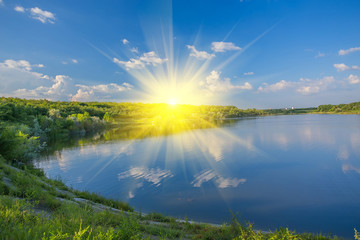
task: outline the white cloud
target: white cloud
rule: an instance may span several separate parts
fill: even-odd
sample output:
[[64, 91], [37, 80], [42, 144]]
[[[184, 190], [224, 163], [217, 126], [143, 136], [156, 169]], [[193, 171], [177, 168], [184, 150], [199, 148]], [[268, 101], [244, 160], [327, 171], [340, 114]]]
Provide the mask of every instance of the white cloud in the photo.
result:
[[349, 70], [351, 69], [356, 70], [360, 70], [360, 67], [355, 65], [350, 67], [351, 66], [348, 66], [343, 63], [339, 64], [335, 64], [333, 65], [337, 70], [338, 72], [343, 71]]
[[145, 67], [145, 64], [141, 61], [138, 59], [131, 58], [129, 61], [120, 61], [119, 59], [115, 58], [113, 58], [113, 62], [119, 65], [120, 66], [124, 67], [128, 70], [133, 69], [140, 69]]
[[355, 75], [351, 74], [350, 74], [348, 78], [349, 83], [352, 84], [356, 84], [360, 83], [360, 76]]
[[249, 82], [245, 82], [244, 85], [233, 86], [234, 90], [235, 89], [250, 90], [254, 88], [252, 86]]
[[32, 68], [41, 68], [45, 66], [42, 64], [32, 64], [28, 61], [24, 60], [15, 60], [9, 59], [2, 62], [0, 62], [0, 95], [5, 96], [39, 99], [62, 100], [70, 100], [87, 101], [92, 100], [96, 101], [117, 99], [119, 98], [119, 93], [131, 90], [134, 87], [128, 83], [123, 83], [121, 86], [114, 83], [89, 86], [83, 85], [74, 85], [70, 77], [63, 75], [58, 75], [53, 78], [38, 72], [34, 72]]
[[30, 12], [30, 16], [34, 19], [36, 19], [42, 22], [43, 23], [52, 23], [52, 25], [55, 21], [55, 15], [52, 13], [48, 11], [43, 10], [38, 7], [31, 8], [29, 9], [25, 9], [24, 7], [20, 6], [16, 6], [14, 9], [15, 11], [24, 13], [26, 12]]
[[242, 49], [234, 44], [235, 43], [229, 42], [212, 42], [212, 46], [211, 49], [216, 52], [221, 52], [237, 50], [241, 50]]
[[62, 61], [61, 63], [65, 65], [70, 63], [77, 64], [78, 62], [78, 60], [76, 59], [71, 59], [68, 61]]
[[24, 13], [25, 12], [25, 8], [21, 6], [16, 6], [14, 9], [15, 11]]
[[266, 83], [264, 83], [262, 87], [261, 85], [258, 89], [259, 92], [274, 92], [286, 89], [287, 88], [292, 86], [293, 84], [293, 83], [285, 81], [286, 80], [282, 80], [278, 82], [270, 85]]
[[248, 76], [249, 75], [254, 75], [254, 72], [247, 72], [242, 75]]
[[328, 85], [329, 85], [335, 81], [333, 76], [328, 76], [319, 80], [315, 80], [300, 78], [300, 81], [296, 82], [290, 82], [283, 80], [280, 81], [270, 85], [266, 83], [262, 83], [264, 84], [258, 88], [258, 92], [275, 92], [291, 88], [296, 90], [296, 92], [297, 92], [304, 95], [314, 94], [327, 89]]
[[212, 170], [207, 170], [195, 175], [194, 177], [195, 179], [190, 183], [195, 187], [201, 187], [202, 184], [206, 182], [213, 181], [216, 183], [218, 188], [223, 188], [236, 187], [240, 184], [246, 183], [246, 179], [242, 178], [243, 179], [233, 178], [225, 178], [219, 174], [216, 173]]
[[150, 51], [152, 52], [145, 53], [137, 59], [133, 58], [132, 58], [128, 61], [122, 61], [116, 58], [113, 58], [113, 62], [117, 64], [122, 67], [124, 67], [128, 70], [133, 69], [138, 69], [145, 68], [146, 65], [150, 65], [155, 66], [159, 65], [169, 60], [167, 59], [160, 59], [154, 51]]
[[343, 63], [340, 64], [336, 64], [332, 65], [337, 69], [338, 72], [343, 71], [349, 70], [351, 68]]
[[202, 89], [211, 94], [217, 92], [226, 92], [235, 89], [247, 90], [251, 90], [253, 88], [251, 84], [247, 82], [244, 83], [244, 85], [232, 85], [232, 84], [229, 78], [226, 78], [222, 80], [220, 78], [220, 73], [214, 70], [210, 72], [209, 76], [206, 77], [205, 81], [200, 81], [199, 84]]
[[129, 43], [129, 41], [128, 40], [124, 38], [122, 41], [123, 44], [125, 45]]
[[15, 60], [9, 59], [2, 62], [0, 62], [0, 95], [5, 96], [12, 96], [13, 92], [20, 88], [18, 87], [29, 89], [38, 87], [40, 85], [45, 84], [49, 81], [49, 76], [43, 74], [38, 72], [33, 71], [33, 68], [39, 68], [45, 66], [42, 64], [32, 64], [28, 61], [24, 60]]
[[32, 68], [34, 67], [41, 68], [45, 66], [42, 64], [33, 64], [33, 65], [29, 62], [25, 60], [15, 60], [9, 59], [7, 60], [6, 60], [2, 63], [0, 63], [0, 67], [1, 67], [3, 71], [10, 70], [16, 71], [19, 72], [25, 72], [30, 74], [39, 78], [47, 78], [48, 80], [48, 76], [40, 73], [34, 72], [32, 72]]
[[152, 52], [145, 53], [140, 57], [140, 61], [144, 62], [148, 65], [150, 65], [150, 64], [154, 66], [161, 64], [167, 61], [167, 59], [163, 59], [159, 58], [155, 52], [154, 51], [150, 51]]
[[162, 170], [158, 168], [152, 168], [138, 167], [134, 167], [129, 170], [118, 174], [118, 178], [119, 180], [131, 177], [137, 179], [143, 179], [148, 182], [151, 183], [157, 187], [159, 187], [160, 186], [162, 181], [166, 178], [170, 178], [174, 176], [170, 170]]
[[9, 59], [7, 60], [5, 60], [4, 63], [0, 63], [2, 65], [8, 68], [21, 70], [30, 71], [32, 70], [31, 64], [28, 61], [24, 60], [17, 60], [19, 61]]
[[77, 84], [76, 87], [79, 87], [77, 93], [73, 96], [71, 100], [74, 101], [88, 101], [96, 99], [109, 99], [116, 98], [119, 93], [122, 92], [131, 90], [134, 87], [128, 83], [124, 83], [120, 85], [113, 83], [109, 83], [111, 84], [103, 84], [90, 86]]
[[297, 84], [299, 85], [297, 89], [295, 90], [299, 93], [306, 95], [317, 93], [323, 90], [327, 89], [328, 85], [334, 82], [335, 81], [333, 76], [328, 76], [316, 81], [314, 81], [309, 79], [305, 79], [301, 78], [299, 83]]
[[342, 49], [338, 51], [338, 54], [341, 55], [346, 55], [353, 52], [360, 51], [360, 47], [353, 47], [355, 48], [351, 48], [344, 50]]
[[129, 50], [134, 53], [139, 53], [139, 52], [138, 48], [137, 48], [134, 47]]
[[44, 98], [52, 100], [67, 99], [72, 95], [68, 93], [68, 81], [71, 79], [67, 76], [63, 75], [58, 75], [51, 81], [55, 82], [50, 87], [42, 86], [40, 86], [34, 89], [30, 90], [24, 88], [14, 91], [15, 96], [18, 96], [26, 98]]
[[209, 60], [215, 57], [215, 54], [211, 54], [206, 52], [207, 51], [200, 51], [196, 50], [195, 46], [187, 45], [187, 48], [191, 50], [190, 56], [192, 56], [198, 59], [203, 60]]
[[2, 5], [3, 7], [4, 3], [3, 0], [0, 0], [0, 5]]
[[30, 11], [32, 18], [36, 19], [44, 23], [48, 22], [53, 24], [55, 20], [55, 15], [52, 13], [48, 11], [42, 10], [40, 8], [36, 7], [35, 8], [31, 8]]

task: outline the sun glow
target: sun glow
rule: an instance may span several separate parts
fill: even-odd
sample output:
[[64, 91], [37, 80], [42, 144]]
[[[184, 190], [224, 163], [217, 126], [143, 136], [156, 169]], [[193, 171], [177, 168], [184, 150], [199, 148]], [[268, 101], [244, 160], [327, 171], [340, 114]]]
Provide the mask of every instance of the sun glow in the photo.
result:
[[[193, 43], [189, 42], [187, 46], [180, 46], [173, 33], [171, 1], [167, 1], [170, 3], [168, 11], [168, 19], [159, 23], [154, 18], [144, 22], [143, 27], [147, 48], [139, 52], [138, 50], [125, 52], [126, 58], [111, 57], [107, 54], [102, 53], [127, 72], [137, 82], [138, 90], [133, 90], [134, 95], [139, 101], [153, 104], [144, 105], [144, 111], [134, 117], [134, 122], [139, 124], [131, 124], [125, 128], [129, 131], [126, 136], [132, 140], [150, 137], [174, 134], [181, 136], [177, 138], [159, 138], [159, 141], [165, 141], [167, 150], [166, 151], [165, 166], [172, 163], [173, 158], [169, 149], [176, 149], [176, 151], [182, 151], [191, 145], [200, 149], [209, 166], [213, 166], [214, 161], [221, 161], [222, 151], [218, 150], [218, 142], [202, 135], [197, 131], [191, 131], [197, 129], [213, 129], [213, 133], [240, 145], [255, 149], [250, 142], [239, 138], [224, 129], [217, 128], [220, 121], [216, 117], [219, 112], [200, 105], [221, 104], [223, 98], [228, 97], [227, 90], [244, 89], [244, 86], [230, 84], [230, 79], [219, 76], [223, 68], [264, 35], [266, 32], [244, 47], [242, 51], [236, 51], [228, 58], [215, 65], [211, 59], [215, 58], [215, 53], [209, 54], [195, 50], [196, 38]], [[148, 159], [143, 160], [143, 166], [151, 165], [159, 152], [160, 146], [156, 140], [155, 144], [148, 149]], [[184, 170], [186, 161], [185, 158], [175, 160], [184, 164]], [[210, 142], [214, 142], [215, 147], [206, 149]], [[123, 136], [124, 130], [115, 133]], [[186, 131], [191, 133], [187, 135], [179, 134]], [[130, 141], [128, 147], [130, 148], [135, 141]], [[137, 189], [131, 189], [132, 193]], [[202, 58], [204, 54], [208, 57]], [[202, 54], [201, 57], [195, 54]], [[106, 166], [110, 165], [110, 161]]]
[[170, 99], [168, 102], [168, 104], [172, 106], [173, 107], [175, 107], [177, 103], [177, 100], [175, 99]]

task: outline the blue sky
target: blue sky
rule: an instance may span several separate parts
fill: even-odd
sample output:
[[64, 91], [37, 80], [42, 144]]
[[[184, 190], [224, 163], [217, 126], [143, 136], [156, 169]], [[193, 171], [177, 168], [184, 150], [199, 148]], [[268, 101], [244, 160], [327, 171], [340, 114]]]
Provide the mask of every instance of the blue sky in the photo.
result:
[[42, 0], [34, 1], [0, 0], [0, 95], [27, 98], [74, 101], [179, 102], [177, 103], [233, 105], [243, 108], [309, 107], [327, 103], [336, 104], [360, 101], [360, 1], [311, 0], [307, 1], [263, 0], [236, 0], [218, 1], [182, 0], [78, 1]]

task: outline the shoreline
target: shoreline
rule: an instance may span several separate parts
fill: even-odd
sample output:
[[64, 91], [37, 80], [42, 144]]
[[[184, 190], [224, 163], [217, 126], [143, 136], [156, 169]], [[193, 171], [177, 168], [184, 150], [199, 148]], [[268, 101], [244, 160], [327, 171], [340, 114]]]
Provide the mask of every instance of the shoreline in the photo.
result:
[[[87, 228], [93, 231], [101, 229], [98, 234], [116, 230], [120, 232], [125, 231], [119, 223], [111, 226], [104, 226], [100, 223], [93, 225], [90, 223], [96, 218], [105, 214], [109, 218], [115, 218], [122, 222], [126, 221], [131, 223], [136, 231], [131, 233], [132, 239], [163, 239], [163, 235], [167, 239], [231, 239], [242, 236], [246, 239], [251, 239], [257, 235], [257, 239], [267, 239], [272, 236], [278, 238], [290, 237], [300, 239], [319, 239], [319, 234], [307, 233], [297, 233], [286, 228], [272, 231], [266, 231], [254, 229], [250, 223], [239, 223], [235, 218], [230, 224], [215, 224], [203, 222], [191, 221], [187, 219], [178, 219], [158, 213], [141, 213], [133, 210], [128, 204], [118, 205], [110, 200], [93, 193], [79, 191], [70, 188], [60, 181], [47, 178], [41, 170], [24, 165], [22, 170], [6, 163], [6, 160], [0, 156], [0, 189], [2, 192], [0, 198], [0, 215], [4, 217], [4, 211], [9, 212], [13, 211], [16, 216], [16, 209], [24, 209], [20, 212], [31, 218], [37, 215], [38, 223], [35, 227], [31, 222], [20, 223], [33, 232], [43, 231], [45, 227], [49, 228], [62, 229], [64, 223], [58, 221], [59, 216], [67, 214], [69, 219], [73, 219], [75, 224], [73, 229], [86, 229], [81, 226], [85, 221], [88, 225]], [[17, 229], [13, 229], [14, 223], [9, 226], [5, 224], [5, 230], [0, 232], [0, 236], [13, 238]], [[321, 239], [339, 239], [335, 236], [321, 236]], [[79, 219], [77, 213], [85, 214], [87, 217]], [[94, 232], [86, 231], [84, 234], [91, 237]], [[8, 190], [7, 194], [4, 194], [4, 188]], [[46, 231], [41, 234], [46, 235], [50, 233]], [[35, 188], [39, 192], [34, 195]], [[33, 191], [33, 196], [28, 194]], [[69, 213], [67, 209], [72, 209]], [[22, 185], [18, 184], [22, 181]]]

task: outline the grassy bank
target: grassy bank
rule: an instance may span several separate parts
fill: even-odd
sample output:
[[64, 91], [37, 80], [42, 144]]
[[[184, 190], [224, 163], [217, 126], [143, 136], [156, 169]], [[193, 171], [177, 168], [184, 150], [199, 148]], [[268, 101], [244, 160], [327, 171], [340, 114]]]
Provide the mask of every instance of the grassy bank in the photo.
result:
[[251, 224], [241, 224], [235, 218], [231, 224], [219, 226], [204, 224], [196, 224], [155, 213], [144, 215], [134, 212], [128, 204], [118, 201], [104, 198], [93, 193], [77, 191], [68, 187], [58, 180], [52, 180], [45, 177], [42, 171], [29, 165], [20, 165], [20, 168], [11, 166], [0, 154], [0, 239], [7, 239], [338, 239], [333, 237], [303, 233], [298, 233], [284, 229], [268, 232], [255, 231]]

